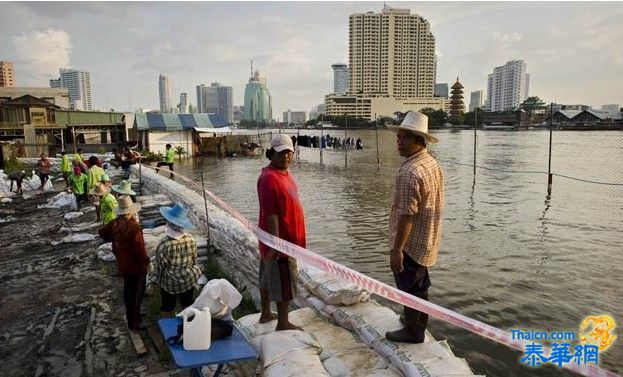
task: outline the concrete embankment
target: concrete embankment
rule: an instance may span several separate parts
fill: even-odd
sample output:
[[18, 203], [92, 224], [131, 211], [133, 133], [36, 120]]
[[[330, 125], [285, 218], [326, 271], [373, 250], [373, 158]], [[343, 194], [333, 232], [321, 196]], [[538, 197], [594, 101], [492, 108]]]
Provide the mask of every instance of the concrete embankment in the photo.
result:
[[[329, 355], [311, 351], [308, 365], [324, 368], [326, 375], [341, 375], [344, 371], [357, 375], [393, 376], [398, 375], [447, 375], [462, 376], [473, 375], [465, 360], [455, 357], [446, 341], [437, 341], [428, 334], [425, 344], [397, 344], [384, 339], [384, 333], [401, 327], [399, 316], [394, 311], [371, 300], [365, 291], [349, 283], [341, 281], [322, 271], [303, 265], [299, 265], [299, 296], [293, 303], [306, 311], [295, 314], [294, 318], [301, 317], [301, 326], [307, 331], [318, 332], [320, 328], [331, 329], [312, 339], [296, 339], [300, 343], [319, 350], [326, 349], [358, 349], [352, 353], [362, 357], [347, 357], [346, 353]], [[214, 255], [222, 269], [235, 279], [239, 289], [245, 287], [256, 303], [259, 303], [259, 292], [257, 288], [259, 259], [257, 237], [239, 221], [220, 208], [207, 202], [211, 243], [219, 250]], [[180, 179], [176, 180], [169, 179], [166, 171], [159, 175], [149, 168], [141, 168], [141, 188], [150, 194], [164, 194], [174, 201], [184, 203], [191, 212], [190, 216], [197, 230], [207, 234], [206, 214], [204, 198], [189, 183], [182, 184]], [[258, 326], [256, 315], [242, 318], [238, 321], [244, 333], [258, 349], [264, 369], [263, 375], [278, 375], [282, 369], [270, 366], [280, 364], [276, 360], [268, 364], [269, 352], [261, 346], [281, 341], [279, 334], [273, 331], [274, 325]], [[379, 361], [366, 366], [358, 364], [357, 360], [370, 359], [370, 351]], [[138, 166], [132, 166], [132, 174], [139, 175]], [[291, 368], [299, 365], [294, 360]]]

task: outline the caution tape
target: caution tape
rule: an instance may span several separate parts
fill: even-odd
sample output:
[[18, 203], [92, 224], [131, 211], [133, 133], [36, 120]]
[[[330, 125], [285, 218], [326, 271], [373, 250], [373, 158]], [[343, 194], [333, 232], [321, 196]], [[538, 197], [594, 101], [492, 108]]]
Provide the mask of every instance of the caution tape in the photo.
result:
[[[301, 247], [279, 238], [259, 228], [257, 224], [251, 222], [226, 202], [208, 190], [203, 190], [215, 204], [240, 222], [253, 233], [264, 244], [304, 263], [322, 270], [342, 279], [356, 284], [370, 292], [399, 304], [418, 310], [442, 321], [451, 324], [519, 351], [524, 352], [525, 346], [531, 342], [513, 339], [510, 333], [497, 328], [480, 321], [473, 319], [407, 293], [389, 285], [369, 277], [320, 255], [310, 250]], [[590, 377], [618, 377], [614, 373], [590, 364], [579, 365], [574, 362], [563, 364], [563, 368]], [[192, 180], [178, 173], [167, 171], [167, 173], [171, 173], [201, 190], [203, 188]], [[549, 347], [543, 346], [543, 355], [549, 357], [551, 353]], [[144, 165], [144, 166], [156, 170], [152, 166]]]

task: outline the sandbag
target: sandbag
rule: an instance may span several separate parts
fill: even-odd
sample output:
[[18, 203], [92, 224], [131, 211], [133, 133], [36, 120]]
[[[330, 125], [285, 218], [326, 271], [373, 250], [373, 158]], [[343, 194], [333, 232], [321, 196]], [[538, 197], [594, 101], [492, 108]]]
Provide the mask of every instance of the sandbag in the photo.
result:
[[107, 243], [100, 245], [97, 250], [98, 259], [108, 262], [112, 262], [116, 261], [116, 257], [115, 256], [112, 252], [112, 243]]
[[341, 280], [326, 272], [310, 266], [303, 266], [299, 271], [299, 278], [303, 284], [313, 293], [320, 298], [327, 304], [340, 305], [350, 305], [369, 300], [369, 293], [355, 284]]
[[303, 350], [310, 351], [305, 353], [306, 356], [312, 356], [320, 362], [319, 355], [321, 348], [317, 340], [308, 333], [303, 331], [295, 330], [285, 330], [261, 335], [261, 348], [260, 357], [263, 367], [267, 367], [283, 359], [292, 360], [290, 353], [297, 350]]
[[86, 233], [78, 233], [76, 234], [72, 234], [67, 236], [62, 239], [62, 243], [73, 243], [86, 242], [94, 240], [96, 238], [95, 235]]
[[309, 377], [321, 377], [330, 376], [324, 368], [319, 358], [314, 353], [313, 349], [301, 349], [292, 351], [287, 354], [287, 358], [278, 360], [264, 369], [261, 376], [268, 377], [298, 377], [302, 376]]
[[400, 375], [390, 368], [388, 363], [374, 351], [365, 346], [361, 346], [356, 349], [351, 349], [338, 355], [322, 360], [323, 366], [332, 377], [356, 377], [371, 376], [373, 371], [378, 372], [373, 375], [380, 376], [398, 376]]
[[43, 190], [43, 192], [50, 192], [54, 191], [54, 188], [50, 179], [48, 179], [44, 185]]
[[67, 220], [71, 220], [81, 216], [84, 215], [84, 212], [80, 211], [76, 212], [70, 212], [64, 215], [64, 219]]
[[56, 195], [52, 198], [48, 200], [46, 204], [36, 206], [38, 209], [43, 208], [56, 208], [69, 207], [73, 211], [77, 211], [77, 204], [75, 196], [71, 193], [63, 191]]

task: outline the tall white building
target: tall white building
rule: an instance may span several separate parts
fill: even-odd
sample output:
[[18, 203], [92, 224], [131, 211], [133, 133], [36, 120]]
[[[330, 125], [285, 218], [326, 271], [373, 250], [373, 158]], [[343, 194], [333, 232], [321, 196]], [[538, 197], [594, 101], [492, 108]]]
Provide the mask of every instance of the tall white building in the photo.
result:
[[159, 77], [159, 91], [160, 113], [171, 113], [171, 95], [169, 79], [166, 75], [160, 74]]
[[196, 86], [198, 112], [203, 113], [209, 113], [222, 115], [227, 123], [234, 122], [233, 107], [233, 87], [229, 86], [224, 86], [217, 82], [215, 82], [208, 86], [201, 84]]
[[69, 93], [69, 100], [71, 109], [77, 110], [90, 111], [92, 110], [92, 103], [90, 77], [90, 72], [81, 70], [61, 68], [59, 71], [61, 76], [57, 79], [51, 79], [49, 82], [51, 88], [67, 88]]
[[490, 111], [503, 111], [518, 108], [523, 101], [528, 97], [529, 89], [529, 80], [530, 76], [527, 72], [527, 64], [522, 60], [515, 60], [507, 62], [504, 66], [495, 67], [492, 73], [488, 75], [487, 96], [487, 101]]
[[472, 91], [470, 95], [469, 111], [471, 112], [473, 111], [477, 108], [482, 108], [483, 106], [483, 91]]
[[289, 108], [287, 111], [283, 112], [283, 122], [288, 124], [301, 125], [305, 124], [307, 120], [305, 111], [291, 111]]
[[349, 94], [360, 96], [405, 98], [422, 97], [432, 97], [435, 83], [435, 40], [427, 20], [416, 14], [411, 14], [410, 9], [396, 9], [385, 6], [381, 13], [368, 12], [352, 14], [349, 19]]
[[348, 65], [339, 63], [331, 66], [333, 68], [334, 76], [334, 86], [333, 93], [345, 94], [348, 92], [348, 88], [349, 76]]

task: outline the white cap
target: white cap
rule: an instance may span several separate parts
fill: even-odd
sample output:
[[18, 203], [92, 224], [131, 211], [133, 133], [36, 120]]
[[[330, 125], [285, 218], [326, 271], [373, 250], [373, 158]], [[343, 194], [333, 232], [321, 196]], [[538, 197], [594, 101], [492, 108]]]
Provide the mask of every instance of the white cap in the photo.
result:
[[277, 134], [272, 138], [271, 143], [271, 148], [272, 148], [277, 152], [281, 152], [287, 149], [294, 151], [294, 147], [291, 139], [289, 135], [283, 134]]

